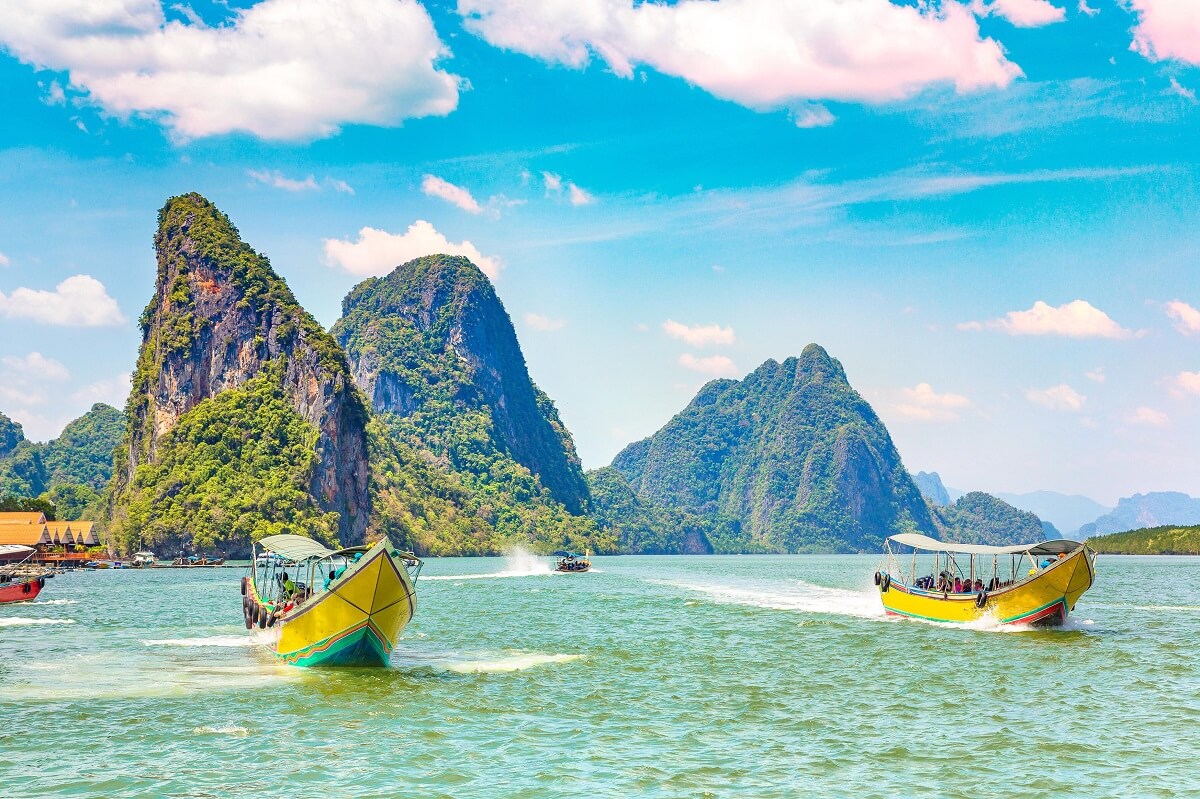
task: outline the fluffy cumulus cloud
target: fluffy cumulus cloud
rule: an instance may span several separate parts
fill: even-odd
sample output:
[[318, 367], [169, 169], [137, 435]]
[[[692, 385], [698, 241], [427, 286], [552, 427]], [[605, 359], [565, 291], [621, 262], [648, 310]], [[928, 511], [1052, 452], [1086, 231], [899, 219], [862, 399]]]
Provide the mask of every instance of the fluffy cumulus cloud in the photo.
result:
[[739, 371], [731, 359], [723, 355], [716, 355], [704, 357], [698, 357], [690, 353], [683, 353], [678, 360], [679, 364], [690, 370], [714, 377], [735, 377], [739, 376]]
[[1131, 424], [1158, 427], [1165, 427], [1169, 425], [1169, 418], [1167, 414], [1163, 412], [1147, 406], [1140, 406], [1130, 415], [1126, 417], [1126, 421]]
[[428, 196], [436, 197], [450, 203], [463, 210], [473, 214], [479, 214], [484, 210], [468, 190], [431, 174], [426, 174], [422, 182], [422, 192]]
[[72, 394], [72, 399], [84, 405], [90, 405], [99, 402], [106, 403], [119, 409], [124, 407], [131, 389], [131, 373], [121, 373], [112, 378], [100, 380], [82, 387]]
[[[615, 75], [632, 79], [638, 65], [645, 65], [698, 86], [716, 96], [755, 109], [803, 109], [809, 101], [822, 99], [877, 103], [909, 97], [932, 85], [952, 85], [960, 92], [1006, 86], [1021, 73], [996, 41], [982, 36], [969, 6], [951, 1], [935, 4], [899, 4], [883, 0], [683, 0], [673, 3], [626, 0], [458, 0], [458, 10], [467, 28], [493, 45], [573, 68], [584, 68], [594, 56], [603, 60]], [[827, 124], [823, 115], [800, 112], [795, 118], [813, 124]]]
[[994, 329], [1013, 335], [1053, 335], [1074, 338], [1095, 338], [1124, 339], [1133, 337], [1137, 334], [1113, 321], [1107, 314], [1082, 299], [1056, 307], [1037, 300], [1029, 310], [1008, 312], [1005, 317], [985, 322], [968, 322], [957, 325], [959, 330], [973, 330]]
[[558, 319], [535, 313], [525, 313], [524, 318], [526, 326], [535, 331], [542, 332], [552, 332], [560, 330], [565, 327], [565, 320]]
[[35, 3], [0, 3], [0, 44], [18, 59], [37, 67], [69, 72], [70, 87], [116, 116], [143, 115], [162, 120], [179, 138], [194, 138], [240, 131], [269, 139], [305, 139], [333, 135], [342, 124], [399, 125], [404, 119], [448, 114], [457, 106], [459, 78], [438, 68], [438, 61], [448, 54], [423, 6], [415, 0], [266, 0], [234, 12], [224, 24], [209, 26], [194, 16], [188, 21], [167, 21], [160, 0], [55, 0]]
[[1169, 380], [1172, 392], [1178, 395], [1191, 395], [1200, 396], [1200, 371], [1194, 372], [1183, 371], [1178, 374]]
[[0, 315], [8, 318], [29, 320], [51, 325], [71, 327], [98, 327], [123, 325], [126, 321], [117, 304], [100, 281], [88, 275], [75, 275], [60, 282], [53, 291], [18, 288], [8, 295], [0, 291]]
[[379, 276], [387, 274], [399, 265], [419, 257], [435, 254], [461, 255], [469, 259], [494, 281], [498, 277], [503, 266], [498, 258], [484, 255], [468, 240], [456, 243], [450, 241], [427, 221], [417, 220], [401, 235], [370, 227], [360, 229], [357, 240], [341, 239], [324, 239], [324, 250], [327, 261], [359, 276]]
[[1065, 20], [1065, 9], [1055, 6], [1046, 0], [994, 0], [985, 6], [987, 13], [1004, 18], [1017, 27], [1039, 27]]
[[1165, 309], [1168, 316], [1176, 322], [1175, 326], [1177, 330], [1185, 335], [1200, 335], [1200, 311], [1185, 302], [1178, 300], [1174, 300], [1165, 304]]
[[1030, 389], [1026, 391], [1026, 398], [1034, 404], [1056, 411], [1078, 412], [1082, 410], [1086, 397], [1067, 384], [1062, 384], [1045, 389]]
[[26, 436], [33, 440], [45, 440], [54, 436], [62, 427], [62, 420], [49, 418], [44, 411], [60, 391], [55, 385], [69, 381], [70, 375], [68, 369], [60, 362], [35, 351], [23, 356], [7, 356], [0, 358], [0, 405], [9, 416], [23, 425]]
[[1200, 4], [1194, 0], [1126, 0], [1126, 5], [1138, 15], [1138, 23], [1133, 30], [1133, 40], [1130, 49], [1153, 61], [1175, 60], [1200, 66]]
[[895, 406], [895, 410], [904, 417], [920, 421], [951, 421], [959, 418], [959, 412], [972, 406], [970, 400], [964, 395], [953, 393], [937, 393], [929, 383], [921, 383], [912, 388], [901, 389], [901, 402]]
[[662, 324], [662, 329], [669, 337], [683, 341], [692, 346], [699, 348], [709, 346], [729, 346], [735, 342], [735, 334], [732, 327], [721, 327], [715, 324], [711, 325], [686, 325], [669, 319]]
[[46, 357], [39, 352], [34, 351], [25, 356], [6, 356], [0, 359], [0, 363], [7, 377], [21, 384], [31, 381], [63, 382], [70, 378], [69, 370], [59, 361]]

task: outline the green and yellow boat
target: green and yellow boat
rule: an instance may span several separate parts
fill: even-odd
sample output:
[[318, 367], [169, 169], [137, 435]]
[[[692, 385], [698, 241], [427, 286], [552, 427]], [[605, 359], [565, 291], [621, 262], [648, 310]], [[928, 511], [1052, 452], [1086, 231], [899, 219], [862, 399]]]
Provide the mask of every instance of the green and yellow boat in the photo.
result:
[[947, 623], [993, 622], [1004, 625], [1058, 626], [1065, 623], [1081, 595], [1091, 587], [1096, 577], [1096, 553], [1084, 543], [1070, 540], [1055, 540], [1011, 546], [990, 546], [943, 542], [923, 535], [907, 533], [887, 538], [884, 565], [874, 576], [885, 611], [890, 615]]
[[386, 666], [403, 630], [416, 609], [415, 584], [423, 562], [413, 554], [395, 548], [387, 538], [368, 545], [331, 550], [311, 538], [294, 535], [277, 535], [264, 538], [255, 544], [250, 574], [241, 580], [246, 629], [258, 629], [254, 639], [268, 647], [281, 661], [300, 666]]

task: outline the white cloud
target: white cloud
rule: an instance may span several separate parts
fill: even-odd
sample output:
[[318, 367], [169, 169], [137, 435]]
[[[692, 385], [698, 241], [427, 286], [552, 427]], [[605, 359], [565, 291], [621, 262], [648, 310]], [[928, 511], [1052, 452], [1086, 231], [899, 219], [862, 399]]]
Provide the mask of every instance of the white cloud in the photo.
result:
[[552, 318], [536, 313], [526, 313], [524, 316], [525, 323], [530, 329], [540, 332], [554, 332], [562, 329], [566, 324], [565, 320]]
[[465, 27], [493, 45], [573, 68], [583, 68], [596, 55], [618, 76], [631, 79], [640, 63], [683, 79], [715, 95], [754, 109], [795, 108], [810, 100], [825, 99], [877, 103], [909, 97], [932, 85], [953, 84], [959, 92], [1006, 86], [1022, 71], [1007, 59], [998, 42], [980, 36], [977, 20], [966, 6], [958, 3], [901, 5], [884, 0], [682, 0], [673, 4], [627, 0], [458, 0]]
[[297, 192], [309, 190], [319, 190], [319, 185], [312, 174], [301, 180], [287, 178], [278, 171], [256, 170], [247, 170], [246, 174], [254, 181], [292, 192]]
[[1172, 393], [1178, 394], [1182, 393], [1200, 396], [1200, 371], [1194, 372], [1190, 372], [1184, 371], [1169, 380], [1172, 389]]
[[120, 373], [113, 378], [97, 381], [81, 388], [72, 395], [72, 400], [89, 405], [99, 402], [106, 403], [119, 409], [123, 409], [131, 389], [131, 373]]
[[10, 261], [9, 257], [2, 252], [0, 252], [0, 267], [7, 267], [10, 265]]
[[458, 243], [451, 242], [427, 221], [417, 220], [401, 235], [370, 227], [360, 229], [357, 240], [326, 239], [323, 244], [327, 260], [354, 274], [362, 276], [387, 274], [397, 266], [419, 257], [434, 254], [462, 255], [468, 258], [492, 280], [498, 279], [502, 266], [499, 258], [483, 255], [468, 239]]
[[543, 170], [542, 175], [546, 190], [548, 194], [561, 191], [563, 185], [561, 176]]
[[1085, 377], [1095, 383], [1104, 383], [1106, 379], [1105, 371], [1104, 367], [1098, 367], [1095, 369], [1085, 373]]
[[1164, 427], [1168, 425], [1170, 421], [1168, 415], [1158, 410], [1145, 406], [1139, 406], [1131, 416], [1126, 417], [1127, 423], [1157, 427]]
[[1082, 395], [1065, 383], [1045, 389], [1027, 389], [1025, 396], [1030, 402], [1053, 410], [1073, 412], [1080, 412], [1086, 400], [1086, 396]]
[[662, 330], [671, 338], [684, 341], [694, 347], [700, 348], [708, 346], [729, 346], [735, 342], [735, 334], [732, 327], [721, 327], [715, 324], [711, 325], [697, 325], [689, 326], [669, 319], [662, 324]]
[[44, 356], [39, 352], [34, 351], [25, 356], [6, 356], [0, 359], [7, 379], [23, 384], [29, 381], [42, 382], [46, 381], [55, 382], [64, 382], [70, 379], [70, 372], [61, 362]]
[[336, 192], [354, 195], [355, 193], [354, 189], [345, 181], [338, 179], [327, 178], [326, 181]]
[[1100, 9], [1090, 7], [1087, 2], [1087, 0], [1079, 0], [1078, 7], [1079, 12], [1084, 14], [1090, 17], [1094, 17], [1100, 13]]
[[1064, 21], [1066, 14], [1065, 9], [1053, 5], [1046, 0], [994, 0], [986, 6], [986, 13], [1004, 18], [1017, 27], [1039, 27], [1058, 22]]
[[1168, 94], [1178, 96], [1191, 102], [1195, 103], [1197, 99], [1195, 91], [1181, 85], [1175, 77], [1170, 77], [1168, 88], [1164, 91]]
[[454, 205], [463, 210], [473, 214], [479, 214], [483, 209], [467, 189], [460, 187], [431, 174], [426, 174], [422, 183], [422, 190], [425, 195], [442, 199]]
[[108, 295], [105, 286], [99, 281], [89, 275], [75, 275], [60, 282], [53, 292], [26, 288], [17, 288], [9, 296], [0, 291], [0, 316], [16, 319], [27, 319], [47, 324], [70, 327], [98, 327], [123, 325], [126, 320], [114, 299]]
[[1005, 317], [985, 322], [968, 322], [957, 325], [959, 330], [971, 330], [996, 329], [1012, 335], [1054, 335], [1075, 338], [1095, 338], [1126, 339], [1139, 335], [1117, 324], [1105, 313], [1083, 300], [1076, 300], [1055, 308], [1039, 300], [1029, 310], [1008, 312]]
[[211, 27], [196, 22], [167, 21], [160, 0], [59, 0], [35, 3], [0, 3], [0, 44], [14, 56], [37, 67], [70, 72], [70, 85], [115, 116], [143, 115], [162, 121], [179, 138], [194, 138], [240, 131], [269, 139], [302, 139], [334, 135], [344, 123], [397, 126], [405, 119], [450, 113], [457, 106], [459, 78], [436, 68], [439, 60], [448, 55], [425, 8], [414, 0], [266, 0], [234, 12], [226, 23]]
[[793, 123], [799, 128], [805, 129], [830, 126], [836, 121], [836, 117], [823, 105], [814, 103], [803, 105], [792, 112]]
[[691, 370], [717, 377], [736, 377], [740, 374], [732, 359], [722, 355], [716, 355], [704, 357], [697, 357], [689, 353], [683, 353], [678, 360], [679, 364]]
[[902, 402], [894, 407], [897, 412], [908, 418], [923, 421], [945, 421], [959, 419], [959, 412], [971, 406], [970, 400], [964, 395], [952, 393], [937, 393], [929, 383], [921, 383], [912, 388], [901, 389]]
[[1165, 304], [1166, 314], [1176, 322], [1175, 328], [1185, 335], [1191, 335], [1200, 334], [1200, 311], [1181, 300], [1174, 300]]
[[595, 196], [572, 182], [568, 184], [568, 192], [569, 202], [574, 206], [580, 206], [592, 204], [595, 200]]
[[47, 88], [47, 93], [43, 101], [48, 105], [52, 106], [65, 105], [66, 99], [64, 90], [57, 80], [52, 80]]
[[1175, 60], [1200, 65], [1200, 4], [1192, 0], [1126, 0], [1126, 5], [1138, 15], [1138, 23], [1133, 30], [1133, 39], [1130, 49], [1153, 61]]

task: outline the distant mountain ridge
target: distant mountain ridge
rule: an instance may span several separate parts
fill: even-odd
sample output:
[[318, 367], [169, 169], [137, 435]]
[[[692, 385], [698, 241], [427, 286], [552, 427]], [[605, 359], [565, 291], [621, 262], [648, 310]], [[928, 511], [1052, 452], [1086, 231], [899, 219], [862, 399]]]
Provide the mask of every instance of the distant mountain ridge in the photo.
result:
[[952, 500], [938, 473], [919, 471], [913, 478], [915, 483], [922, 494], [931, 504], [938, 506], [949, 505]]
[[1120, 499], [1115, 509], [1080, 528], [1078, 533], [1081, 538], [1162, 526], [1183, 526], [1200, 524], [1200, 500], [1180, 492], [1150, 492]]
[[1050, 522], [1063, 534], [1069, 537], [1074, 537], [1082, 526], [1113, 509], [1085, 496], [1041, 490], [1027, 493], [999, 493], [995, 495], [1016, 507], [1035, 513], [1041, 518]]

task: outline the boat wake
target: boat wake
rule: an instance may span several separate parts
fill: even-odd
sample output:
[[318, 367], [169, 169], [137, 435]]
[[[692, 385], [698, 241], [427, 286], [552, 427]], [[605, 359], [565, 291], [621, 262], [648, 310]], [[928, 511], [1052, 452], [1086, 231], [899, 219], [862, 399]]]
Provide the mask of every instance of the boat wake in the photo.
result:
[[663, 583], [706, 595], [715, 602], [817, 614], [840, 615], [871, 619], [887, 618], [875, 593], [821, 586], [796, 580], [785, 584], [765, 585], [737, 585], [714, 583], [694, 583], [671, 581]]
[[506, 555], [504, 567], [501, 571], [488, 573], [453, 575], [422, 575], [421, 581], [467, 580], [541, 576], [553, 575], [554, 571], [547, 560], [521, 549], [517, 549]]
[[41, 605], [73, 605], [78, 604], [78, 600], [62, 599], [55, 599], [51, 600], [37, 600], [32, 604]]
[[222, 635], [216, 636], [190, 638], [142, 640], [144, 646], [193, 647], [244, 647], [252, 645], [253, 641], [250, 637], [242, 635]]
[[72, 619], [35, 618], [17, 617], [10, 617], [6, 618], [0, 618], [0, 627], [8, 627], [38, 625], [71, 624], [76, 622]]
[[233, 737], [247, 737], [250, 731], [245, 727], [234, 725], [226, 725], [224, 726], [200, 726], [193, 729], [193, 733], [198, 734], [202, 734], [223, 735]]
[[496, 653], [423, 655], [397, 652], [392, 659], [391, 667], [415, 669], [423, 668], [460, 674], [495, 674], [516, 672], [547, 665], [566, 663], [583, 659], [583, 654], [543, 654], [514, 652]]

